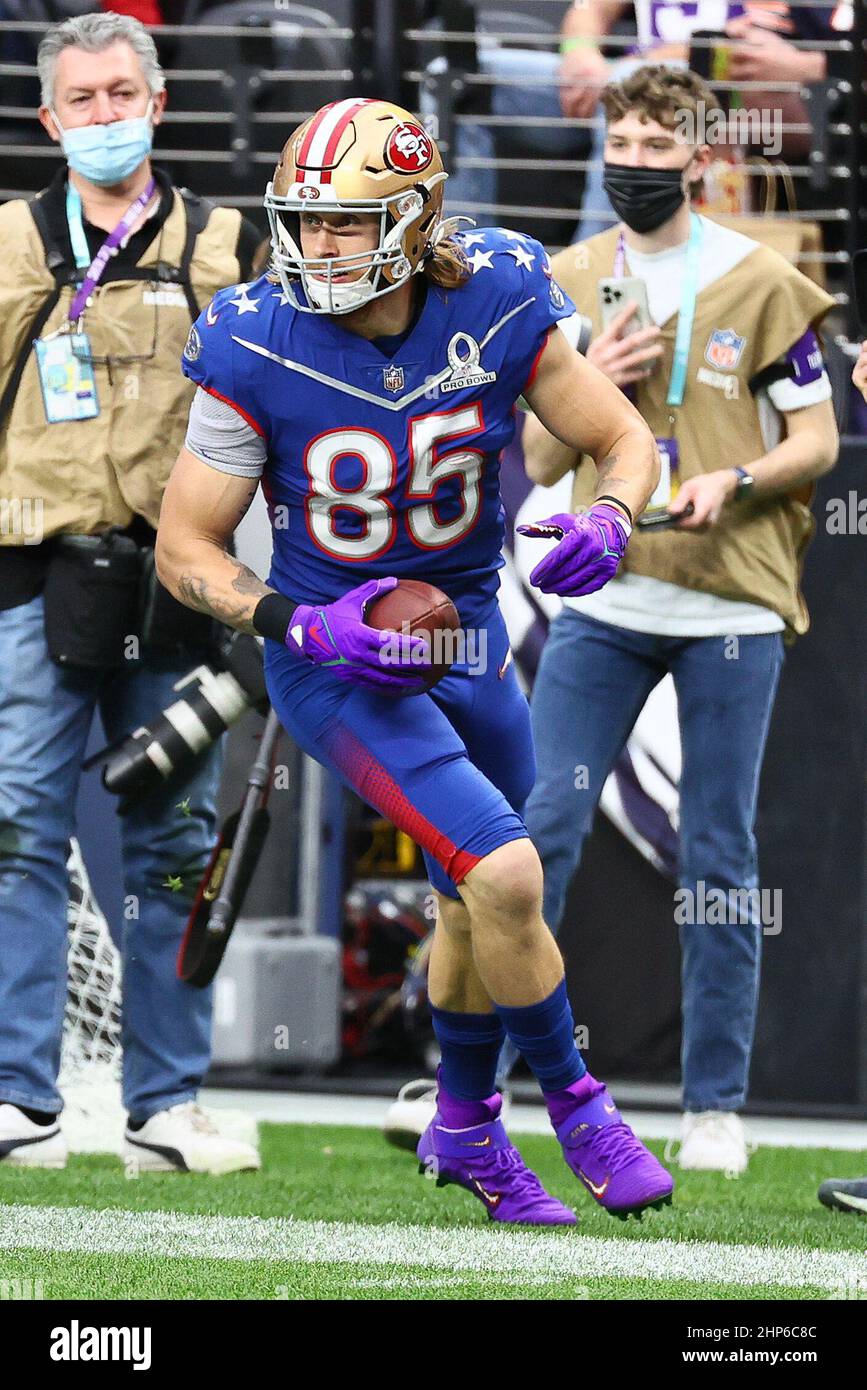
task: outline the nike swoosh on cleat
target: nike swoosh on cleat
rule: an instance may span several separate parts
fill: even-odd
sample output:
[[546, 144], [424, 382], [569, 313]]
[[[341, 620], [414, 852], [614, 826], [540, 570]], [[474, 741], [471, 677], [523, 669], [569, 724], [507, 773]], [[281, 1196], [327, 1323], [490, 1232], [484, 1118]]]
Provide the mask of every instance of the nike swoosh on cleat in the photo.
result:
[[489, 1205], [492, 1210], [496, 1210], [502, 1199], [502, 1194], [491, 1194], [486, 1191], [477, 1179], [471, 1178], [473, 1185], [483, 1200]]
[[610, 1184], [610, 1174], [606, 1176], [604, 1182], [600, 1185], [595, 1184], [579, 1169], [578, 1174], [581, 1179], [596, 1198], [600, 1198], [604, 1196]]
[[492, 1141], [490, 1135], [482, 1141], [461, 1141], [463, 1146], [472, 1147], [485, 1147], [490, 1146]]
[[617, 1113], [617, 1108], [616, 1104], [612, 1104], [604, 1103], [603, 1108], [606, 1113], [611, 1114]]
[[867, 1198], [863, 1198], [843, 1192], [834, 1191], [833, 1195], [837, 1202], [851, 1207], [857, 1210], [867, 1212]]

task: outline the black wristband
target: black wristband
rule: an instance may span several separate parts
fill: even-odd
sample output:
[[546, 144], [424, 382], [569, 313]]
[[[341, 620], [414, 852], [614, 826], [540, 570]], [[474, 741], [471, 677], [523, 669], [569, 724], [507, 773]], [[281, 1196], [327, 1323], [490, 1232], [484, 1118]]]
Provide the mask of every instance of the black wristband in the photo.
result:
[[258, 634], [281, 643], [284, 642], [297, 605], [280, 593], [274, 592], [264, 595], [257, 605], [252, 618], [252, 624]]
[[613, 502], [626, 513], [630, 526], [634, 526], [634, 521], [632, 512], [628, 505], [620, 499], [610, 495], [602, 495], [594, 499], [594, 503], [605, 501]]

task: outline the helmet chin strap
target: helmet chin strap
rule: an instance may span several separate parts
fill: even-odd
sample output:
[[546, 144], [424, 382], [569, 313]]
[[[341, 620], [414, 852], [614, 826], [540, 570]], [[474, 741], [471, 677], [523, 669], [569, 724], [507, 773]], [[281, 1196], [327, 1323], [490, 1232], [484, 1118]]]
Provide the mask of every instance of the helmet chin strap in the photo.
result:
[[374, 289], [369, 270], [361, 280], [343, 284], [318, 280], [308, 274], [304, 275], [304, 286], [308, 299], [317, 307], [326, 311], [344, 313], [361, 307], [371, 301]]

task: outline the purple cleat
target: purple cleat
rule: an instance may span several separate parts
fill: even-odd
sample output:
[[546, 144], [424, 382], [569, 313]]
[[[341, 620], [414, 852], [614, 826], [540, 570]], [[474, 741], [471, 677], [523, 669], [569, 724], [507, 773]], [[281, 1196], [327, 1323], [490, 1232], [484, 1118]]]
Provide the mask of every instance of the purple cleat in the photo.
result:
[[546, 1096], [552, 1121], [567, 1164], [595, 1198], [608, 1212], [624, 1220], [633, 1212], [640, 1221], [643, 1208], [658, 1208], [670, 1204], [674, 1184], [671, 1176], [624, 1122], [606, 1087], [588, 1074], [565, 1090]]
[[518, 1151], [511, 1143], [499, 1116], [503, 1098], [497, 1094], [474, 1106], [482, 1105], [488, 1110], [490, 1119], [466, 1128], [447, 1128], [440, 1108], [420, 1139], [417, 1149], [420, 1173], [435, 1175], [437, 1187], [453, 1183], [463, 1187], [481, 1200], [491, 1220], [504, 1223], [553, 1226], [578, 1224], [574, 1212], [547, 1193], [538, 1178], [524, 1163]]

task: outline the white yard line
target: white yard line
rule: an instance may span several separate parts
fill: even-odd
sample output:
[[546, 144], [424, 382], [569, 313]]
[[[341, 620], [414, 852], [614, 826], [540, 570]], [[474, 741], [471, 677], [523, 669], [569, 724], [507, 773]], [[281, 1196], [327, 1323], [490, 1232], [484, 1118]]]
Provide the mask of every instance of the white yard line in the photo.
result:
[[[261, 1121], [280, 1123], [327, 1124], [380, 1128], [390, 1102], [388, 1098], [320, 1093], [299, 1093], [280, 1091], [223, 1090], [214, 1088], [201, 1092], [202, 1103], [209, 1107], [242, 1109]], [[828, 1148], [867, 1152], [867, 1124], [843, 1121], [802, 1120], [773, 1117], [749, 1116], [745, 1122], [752, 1138], [761, 1145], [803, 1148]], [[643, 1139], [679, 1138], [681, 1122], [678, 1114], [649, 1111], [632, 1111], [627, 1107], [623, 1112], [625, 1119]], [[513, 1104], [507, 1125], [512, 1134], [551, 1134], [550, 1124], [543, 1106]], [[867, 1171], [867, 1160], [862, 1168]]]
[[160, 1257], [208, 1258], [239, 1261], [406, 1265], [426, 1270], [466, 1271], [475, 1275], [540, 1276], [550, 1279], [606, 1277], [686, 1280], [703, 1283], [867, 1289], [867, 1256], [849, 1252], [664, 1240], [609, 1239], [473, 1228], [445, 1230], [418, 1226], [335, 1223], [277, 1218], [209, 1217], [162, 1211], [95, 1210], [90, 1208], [11, 1205], [0, 1211], [0, 1250], [23, 1249]]

